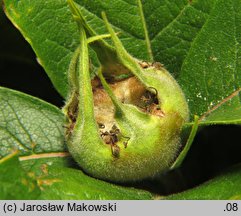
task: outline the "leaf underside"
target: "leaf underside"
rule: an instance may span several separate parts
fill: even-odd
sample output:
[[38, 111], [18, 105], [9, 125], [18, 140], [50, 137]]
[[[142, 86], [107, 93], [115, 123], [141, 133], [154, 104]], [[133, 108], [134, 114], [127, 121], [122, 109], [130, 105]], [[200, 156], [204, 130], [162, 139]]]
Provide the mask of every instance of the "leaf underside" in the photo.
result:
[[15, 150], [20, 150], [19, 154], [22, 156], [26, 156], [34, 154], [64, 152], [66, 151], [64, 140], [64, 117], [60, 110], [52, 105], [40, 100], [19, 92], [5, 88], [0, 87], [0, 127], [0, 158], [7, 155]]

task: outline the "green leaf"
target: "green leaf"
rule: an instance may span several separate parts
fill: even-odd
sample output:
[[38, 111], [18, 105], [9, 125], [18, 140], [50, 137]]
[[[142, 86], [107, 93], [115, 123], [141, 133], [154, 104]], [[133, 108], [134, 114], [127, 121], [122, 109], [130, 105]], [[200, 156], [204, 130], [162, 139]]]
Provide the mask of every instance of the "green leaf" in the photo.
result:
[[[100, 15], [101, 11], [105, 11], [110, 22], [114, 27], [116, 32], [121, 32], [120, 37], [127, 50], [136, 57], [145, 60], [153, 60], [163, 62], [167, 69], [176, 76], [186, 95], [192, 116], [196, 115], [200, 116], [201, 124], [240, 124], [241, 120], [240, 89], [241, 85], [240, 48], [241, 2], [237, 0], [199, 0], [191, 1], [185, 0], [163, 1], [120, 0], [110, 1], [88, 1], [76, 0], [89, 25], [99, 34], [107, 33]], [[66, 1], [62, 0], [23, 1], [13, 0], [4, 0], [6, 13], [11, 20], [29, 42], [35, 51], [41, 64], [45, 69], [58, 91], [66, 97], [68, 87], [66, 74], [71, 57], [79, 42], [77, 26], [72, 17]]]
[[174, 194], [164, 198], [164, 199], [181, 200], [185, 199], [190, 200], [211, 200], [215, 199], [224, 200], [240, 200], [241, 198], [241, 164], [240, 164], [235, 167], [227, 172], [201, 185], [195, 188], [182, 192], [183, 193]]
[[47, 154], [48, 153], [50, 157], [54, 155], [66, 155], [66, 149], [64, 141], [64, 132], [63, 128], [64, 116], [58, 108], [41, 100], [16, 91], [0, 87], [0, 137], [0, 158], [6, 156], [14, 150], [19, 150], [19, 154], [22, 156], [30, 156], [32, 155], [41, 157], [41, 153]]
[[241, 48], [240, 43], [241, 39], [240, 35], [241, 23], [241, 2], [237, 0], [218, 0], [212, 9], [210, 15], [202, 29], [196, 37], [182, 65], [181, 72], [179, 76], [179, 81], [183, 87], [190, 105], [191, 113], [201, 116], [200, 120], [210, 123], [241, 123], [241, 105], [240, 101], [241, 79], [240, 54]]
[[40, 190], [35, 179], [31, 177], [24, 171], [20, 165], [17, 155], [17, 152], [15, 152], [1, 159], [0, 160], [0, 198], [1, 200], [24, 199], [37, 199], [37, 198], [40, 194]]

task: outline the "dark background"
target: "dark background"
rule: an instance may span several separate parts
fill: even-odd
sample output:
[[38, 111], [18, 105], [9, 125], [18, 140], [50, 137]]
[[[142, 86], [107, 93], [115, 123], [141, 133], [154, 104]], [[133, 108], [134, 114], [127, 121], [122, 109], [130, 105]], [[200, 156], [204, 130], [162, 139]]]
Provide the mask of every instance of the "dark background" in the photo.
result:
[[[217, 175], [222, 171], [234, 164], [241, 162], [241, 141], [240, 136], [241, 130], [241, 126], [211, 126], [199, 131], [195, 139], [191, 149], [181, 168], [164, 175], [161, 179], [141, 182], [141, 187], [147, 188], [152, 191], [166, 194], [184, 190], [199, 184]], [[64, 100], [57, 92], [52, 85], [51, 82], [43, 69], [36, 61], [36, 57], [29, 44], [24, 39], [18, 30], [13, 26], [0, 9], [0, 86], [2, 86], [21, 91], [34, 96], [40, 98], [61, 108], [64, 104]], [[140, 183], [134, 185], [140, 187]]]

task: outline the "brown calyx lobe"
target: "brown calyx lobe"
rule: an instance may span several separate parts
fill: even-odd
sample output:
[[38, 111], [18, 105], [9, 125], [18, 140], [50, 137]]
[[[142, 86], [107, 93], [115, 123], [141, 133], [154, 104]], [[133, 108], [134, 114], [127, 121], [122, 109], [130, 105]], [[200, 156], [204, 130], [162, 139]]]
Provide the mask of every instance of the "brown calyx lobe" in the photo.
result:
[[[163, 118], [164, 114], [160, 108], [159, 103], [157, 98], [158, 94], [156, 89], [148, 89], [135, 77], [130, 77], [120, 81], [108, 82], [113, 92], [117, 96], [118, 100], [125, 104], [131, 104], [139, 108], [143, 112], [158, 116]], [[102, 86], [100, 80], [96, 77], [92, 82], [94, 101], [94, 110], [95, 118], [99, 126], [100, 133], [103, 140], [108, 144], [115, 144], [118, 140], [118, 135], [121, 134], [121, 131], [115, 130], [116, 124], [114, 117], [115, 113], [115, 108], [110, 98]], [[117, 133], [113, 133], [114, 130]]]
[[[164, 114], [160, 108], [158, 98], [157, 100], [158, 95], [157, 90], [153, 88], [146, 88], [137, 78], [133, 76], [119, 81], [108, 81], [108, 83], [111, 88], [113, 92], [121, 103], [134, 105], [142, 111], [149, 114], [158, 116], [163, 118]], [[91, 81], [93, 94], [94, 104], [94, 111], [95, 119], [99, 127], [100, 136], [106, 144], [110, 144], [112, 148], [112, 154], [118, 158], [118, 149], [119, 147], [115, 144], [119, 141], [119, 137], [122, 136], [121, 132], [117, 126], [114, 116], [115, 114], [115, 108], [110, 98], [104, 89], [98, 77], [96, 77]], [[78, 113], [78, 92], [71, 94], [75, 98], [71, 104], [68, 109], [68, 115], [69, 123], [67, 133], [68, 136], [74, 128]], [[123, 138], [127, 141], [123, 142], [125, 148], [127, 147], [128, 137]]]

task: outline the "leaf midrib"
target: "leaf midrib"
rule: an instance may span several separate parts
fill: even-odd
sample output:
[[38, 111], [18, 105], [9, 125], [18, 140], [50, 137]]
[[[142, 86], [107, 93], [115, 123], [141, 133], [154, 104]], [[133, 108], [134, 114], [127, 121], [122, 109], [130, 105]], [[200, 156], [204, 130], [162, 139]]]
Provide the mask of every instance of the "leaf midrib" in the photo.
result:
[[172, 25], [174, 22], [178, 20], [178, 19], [183, 13], [186, 9], [187, 8], [192, 6], [188, 3], [180, 10], [180, 11], [178, 15], [170, 22], [157, 33], [154, 35], [153, 36], [151, 39], [151, 41], [155, 40], [156, 37], [166, 31], [167, 28], [168, 30], [168, 27]]
[[71, 157], [70, 153], [68, 152], [49, 152], [47, 153], [32, 154], [30, 155], [24, 156], [20, 156], [19, 159], [20, 161], [33, 160], [41, 159], [46, 158], [52, 158], [67, 157]]

